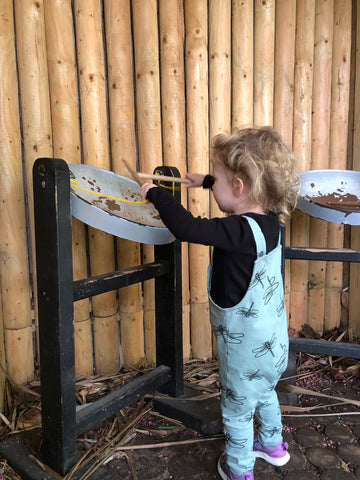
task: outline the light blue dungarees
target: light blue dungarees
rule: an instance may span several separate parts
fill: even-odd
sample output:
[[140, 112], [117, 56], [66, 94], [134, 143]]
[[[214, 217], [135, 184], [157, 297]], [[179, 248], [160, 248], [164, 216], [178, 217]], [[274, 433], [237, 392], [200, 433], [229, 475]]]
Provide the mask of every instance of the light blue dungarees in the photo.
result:
[[232, 308], [221, 308], [212, 301], [210, 293], [210, 283], [212, 266], [209, 267], [208, 286], [211, 324], [217, 339], [217, 355], [219, 367], [219, 375], [222, 391], [222, 413], [226, 445], [227, 463], [232, 472], [237, 475], [253, 471], [255, 459], [253, 451], [254, 430], [253, 421], [255, 415], [260, 425], [257, 433], [260, 443], [265, 446], [275, 446], [282, 441], [282, 429], [281, 414], [275, 387], [287, 365], [288, 357], [288, 340], [287, 323], [281, 267], [281, 253], [280, 234], [277, 247], [267, 254], [265, 238], [257, 222], [249, 217], [245, 217], [248, 221], [256, 241], [257, 255], [249, 287], [241, 302]]

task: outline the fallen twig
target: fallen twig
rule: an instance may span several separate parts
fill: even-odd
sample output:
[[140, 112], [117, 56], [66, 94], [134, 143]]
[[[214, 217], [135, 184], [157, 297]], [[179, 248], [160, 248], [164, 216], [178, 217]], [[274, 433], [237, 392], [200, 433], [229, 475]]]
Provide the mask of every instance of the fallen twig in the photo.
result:
[[210, 398], [219, 397], [221, 394], [221, 392], [217, 392], [215, 393], [207, 394], [203, 394], [190, 397], [171, 397], [160, 395], [151, 396], [151, 398], [156, 399], [166, 399], [166, 401], [172, 401], [170, 400], [177, 401], [202, 401]]
[[204, 438], [198, 438], [179, 441], [169, 442], [165, 442], [153, 444], [143, 444], [128, 446], [117, 447], [113, 452], [112, 456], [107, 458], [105, 463], [107, 463], [113, 459], [115, 452], [120, 452], [130, 450], [154, 449], [177, 446], [180, 445], [185, 445], [197, 443], [201, 443], [211, 441], [222, 439], [224, 438], [224, 434], [212, 437]]
[[360, 401], [356, 400], [329, 395], [300, 387], [288, 384], [278, 384], [278, 388], [285, 391], [297, 393], [307, 395], [322, 397], [341, 401], [341, 402], [349, 404], [353, 404], [360, 407]]
[[339, 417], [344, 416], [359, 415], [360, 413], [360, 412], [356, 411], [358, 412], [340, 412], [342, 413], [337, 412], [322, 414], [282, 414], [283, 417], [320, 417], [335, 416]]
[[[281, 411], [284, 412], [292, 412], [290, 411], [297, 412], [309, 412], [313, 410], [321, 409], [322, 408], [327, 408], [325, 407], [330, 406], [332, 407], [347, 404], [346, 402], [340, 402], [334, 404], [328, 405], [320, 404], [313, 406], [309, 406], [303, 407], [288, 405], [280, 405]], [[310, 415], [308, 416], [313, 416], [311, 415]]]

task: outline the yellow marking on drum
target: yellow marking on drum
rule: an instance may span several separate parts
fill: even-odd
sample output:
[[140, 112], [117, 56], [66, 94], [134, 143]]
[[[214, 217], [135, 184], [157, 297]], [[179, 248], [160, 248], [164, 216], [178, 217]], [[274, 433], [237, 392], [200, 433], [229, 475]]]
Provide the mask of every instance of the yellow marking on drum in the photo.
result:
[[[167, 186], [160, 182], [162, 181], [158, 180], [157, 181], [159, 186], [160, 186], [165, 189], [167, 189], [172, 191], [176, 190], [180, 190], [181, 189], [180, 185], [179, 187], [175, 187], [174, 185], [170, 186]], [[156, 171], [155, 176], [158, 176], [163, 177], [163, 175], [161, 173], [157, 172]], [[173, 177], [176, 178], [178, 177]]]
[[172, 190], [170, 191], [179, 190], [181, 189], [181, 187], [167, 186], [161, 183], [161, 181], [158, 181], [158, 185], [165, 189]]
[[140, 201], [132, 201], [125, 199], [120, 198], [106, 194], [102, 193], [100, 193], [85, 189], [78, 186], [77, 187], [78, 181], [71, 179], [70, 178], [70, 183], [72, 187], [81, 191], [99, 196], [108, 198], [122, 202], [134, 204], [142, 204], [149, 203], [149, 201], [148, 200]]

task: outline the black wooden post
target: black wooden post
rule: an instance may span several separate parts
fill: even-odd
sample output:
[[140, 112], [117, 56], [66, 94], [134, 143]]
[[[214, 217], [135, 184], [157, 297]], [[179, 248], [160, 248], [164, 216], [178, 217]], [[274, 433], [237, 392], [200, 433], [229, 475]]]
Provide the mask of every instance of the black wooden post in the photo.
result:
[[[171, 381], [166, 384], [161, 388], [161, 392], [176, 397], [182, 396], [184, 392], [183, 365], [183, 346], [182, 323], [182, 301], [181, 242], [176, 239], [173, 243], [165, 245], [155, 246], [155, 261], [161, 259], [169, 262], [169, 271], [166, 275], [156, 278], [155, 282], [156, 348], [156, 357], [157, 365], [165, 365], [170, 367], [171, 371]], [[170, 176], [180, 177], [179, 171], [174, 167], [163, 167], [156, 168], [154, 173]], [[176, 184], [166, 182], [164, 186], [171, 189], [173, 185], [177, 185], [173, 192], [178, 201], [180, 201], [180, 187]]]
[[184, 391], [183, 368], [182, 323], [181, 268], [181, 245], [179, 241], [175, 241], [172, 245], [155, 246], [155, 259], [161, 258], [169, 262], [170, 266], [170, 270], [168, 274], [156, 278], [155, 283], [155, 299], [156, 305], [155, 309], [156, 323], [156, 364], [170, 366], [171, 380], [161, 388], [161, 392], [176, 397], [183, 395]]
[[70, 193], [69, 170], [65, 161], [55, 159], [41, 158], [35, 161], [33, 168], [34, 206], [36, 238], [36, 269], [37, 275], [40, 353], [40, 371], [42, 406], [43, 458], [45, 463], [63, 476], [75, 462], [76, 446], [75, 430], [76, 426], [74, 345], [73, 312], [72, 240], [71, 235]]

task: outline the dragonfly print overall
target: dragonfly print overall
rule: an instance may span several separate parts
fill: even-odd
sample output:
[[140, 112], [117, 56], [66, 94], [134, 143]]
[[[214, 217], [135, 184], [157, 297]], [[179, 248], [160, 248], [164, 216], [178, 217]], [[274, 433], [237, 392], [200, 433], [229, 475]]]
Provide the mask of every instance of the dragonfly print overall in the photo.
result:
[[275, 446], [282, 441], [282, 428], [281, 415], [275, 387], [279, 378], [287, 366], [288, 356], [288, 339], [287, 324], [281, 268], [281, 251], [280, 236], [277, 247], [267, 254], [265, 239], [257, 222], [250, 217], [246, 217], [252, 230], [257, 245], [257, 256], [248, 290], [238, 305], [230, 308], [221, 308], [212, 301], [210, 294], [210, 281], [212, 269], [210, 265], [208, 285], [210, 306], [210, 317], [213, 330], [217, 338], [217, 355], [219, 367], [219, 375], [222, 391], [222, 410], [228, 466], [235, 474], [239, 475], [253, 470], [255, 459], [253, 451], [254, 429], [254, 415], [259, 423], [257, 434], [260, 442], [265, 446]]

